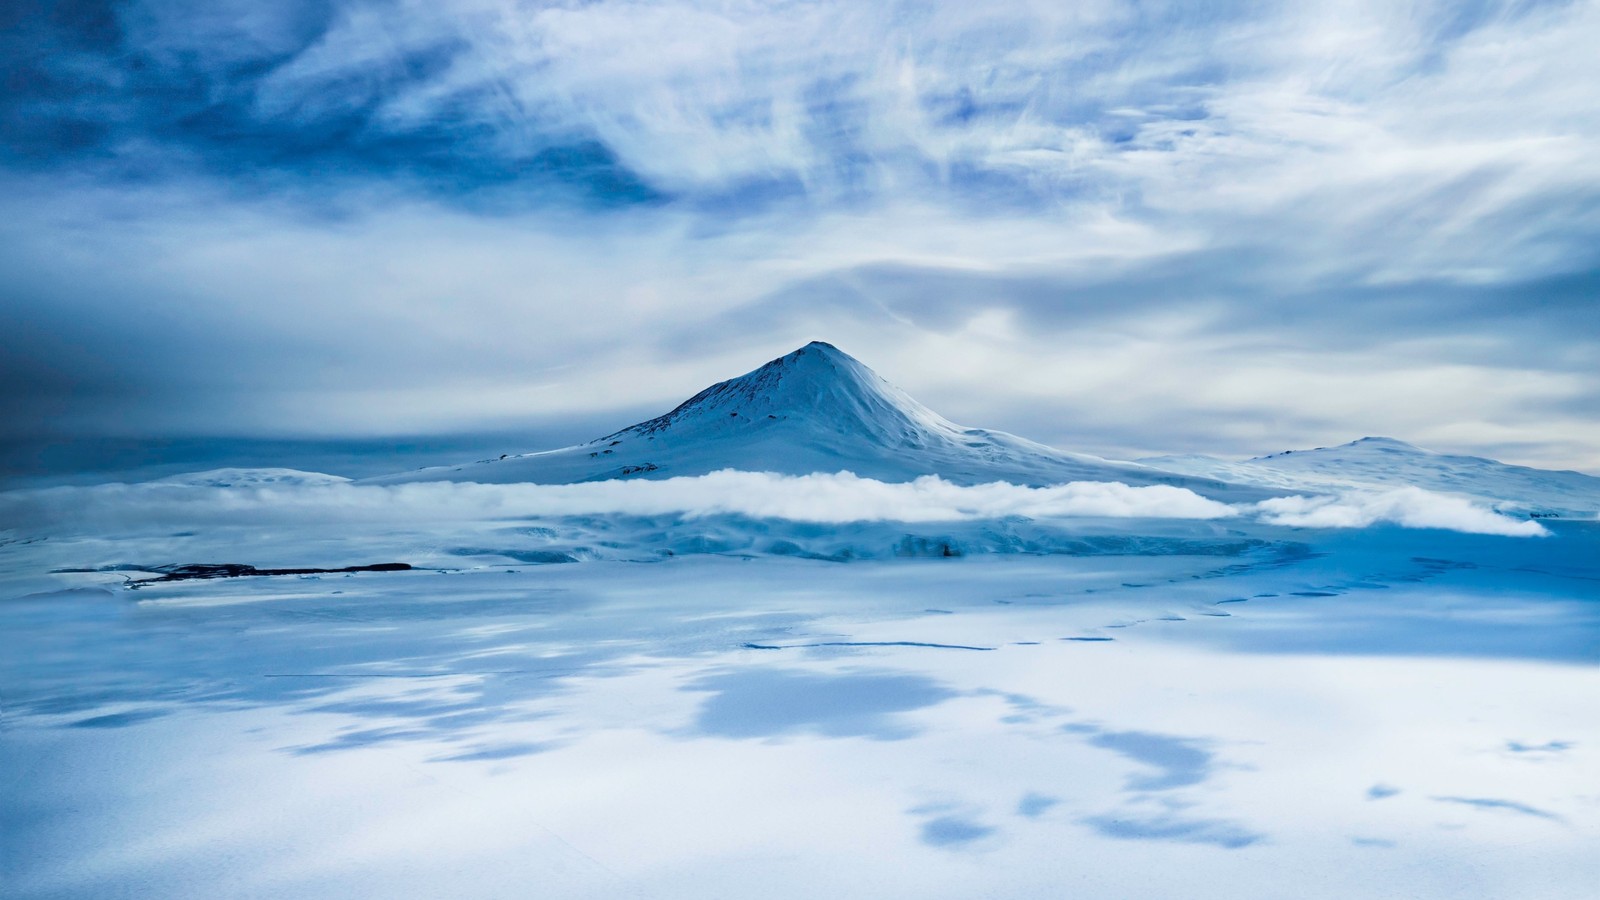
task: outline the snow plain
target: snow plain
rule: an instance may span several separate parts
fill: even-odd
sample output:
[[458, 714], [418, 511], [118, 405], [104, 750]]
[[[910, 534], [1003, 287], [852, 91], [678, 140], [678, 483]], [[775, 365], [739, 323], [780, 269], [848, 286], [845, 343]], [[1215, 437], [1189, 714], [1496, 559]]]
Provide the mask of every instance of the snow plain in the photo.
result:
[[[1176, 518], [970, 514], [925, 521], [808, 522], [711, 510], [537, 514], [527, 507], [425, 501], [362, 507], [349, 491], [474, 490], [437, 484], [360, 487], [316, 478], [228, 478], [0, 494], [10, 531], [0, 554], [4, 894], [9, 897], [1284, 897], [1592, 897], [1600, 871], [1600, 523], [1549, 519], [1544, 538], [1403, 527], [1289, 528], [1249, 515]], [[146, 572], [51, 570], [196, 561], [311, 567], [406, 561], [415, 571], [131, 583]]]

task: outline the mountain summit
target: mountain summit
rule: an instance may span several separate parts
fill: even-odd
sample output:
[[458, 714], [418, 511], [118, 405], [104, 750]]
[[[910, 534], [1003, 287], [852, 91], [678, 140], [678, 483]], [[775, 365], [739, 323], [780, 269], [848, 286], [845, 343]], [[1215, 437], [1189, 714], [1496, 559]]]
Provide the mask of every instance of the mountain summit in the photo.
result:
[[708, 387], [665, 414], [578, 446], [386, 476], [374, 482], [461, 481], [488, 483], [569, 483], [627, 478], [664, 478], [731, 469], [797, 474], [847, 470], [864, 477], [901, 483], [928, 474], [964, 484], [1004, 481], [1034, 486], [1084, 480], [1117, 481], [1133, 485], [1168, 484], [1188, 487], [1209, 496], [1239, 497], [1244, 491], [1211, 478], [1177, 474], [1134, 463], [1124, 463], [1058, 450], [1006, 433], [956, 425], [921, 404], [836, 346], [815, 341], [741, 376]]
[[600, 441], [631, 437], [708, 437], [743, 434], [796, 422], [833, 437], [851, 436], [873, 441], [886, 448], [915, 449], [937, 444], [941, 435], [962, 430], [925, 407], [848, 354], [828, 343], [815, 341], [749, 373], [708, 387], [665, 415], [631, 426]]

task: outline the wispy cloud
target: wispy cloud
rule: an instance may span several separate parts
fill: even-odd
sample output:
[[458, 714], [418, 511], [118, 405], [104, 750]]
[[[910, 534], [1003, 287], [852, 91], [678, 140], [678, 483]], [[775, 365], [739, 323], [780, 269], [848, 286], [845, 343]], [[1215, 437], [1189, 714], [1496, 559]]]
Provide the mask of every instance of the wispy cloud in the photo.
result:
[[[412, 164], [471, 177], [475, 162], [506, 178], [603, 169], [651, 194], [706, 200], [795, 189], [822, 201], [924, 190], [934, 184], [991, 201], [1012, 197], [1033, 208], [1086, 197], [1158, 213], [1221, 212], [1246, 216], [1311, 201], [1360, 219], [1400, 198], [1345, 192], [1349, 184], [1402, 186], [1415, 202], [1452, 184], [1474, 202], [1449, 205], [1463, 219], [1487, 215], [1534, 187], [1594, 182], [1548, 162], [1581, 163], [1595, 124], [1572, 116], [1597, 65], [1586, 52], [1596, 14], [1582, 5], [1414, 3], [1214, 4], [1202, 12], [1183, 4], [964, 5], [917, 3], [734, 4], [713, 2], [538, 4], [496, 0], [353, 2], [210, 6], [204, 14], [165, 3], [81, 4], [79, 14], [20, 16], [36, 48], [14, 64], [38, 79], [11, 99], [12, 108], [40, 119], [8, 129], [12, 146], [57, 151], [85, 145], [130, 160], [183, 147], [234, 167], [246, 162], [323, 177]], [[357, 171], [329, 172], [317, 159], [348, 161]]]
[[1600, 268], [1600, 122], [1586, 93], [1600, 78], [1600, 9], [1569, 3], [1051, 4], [612, 2], [306, 2], [271, 4], [90, 3], [7, 7], [0, 120], [5, 336], [6, 430], [353, 431], [506, 426], [523, 415], [671, 401], [815, 337], [833, 338], [954, 417], [1101, 452], [1258, 451], [1381, 433], [1526, 461], [1597, 467], [1595, 282]]

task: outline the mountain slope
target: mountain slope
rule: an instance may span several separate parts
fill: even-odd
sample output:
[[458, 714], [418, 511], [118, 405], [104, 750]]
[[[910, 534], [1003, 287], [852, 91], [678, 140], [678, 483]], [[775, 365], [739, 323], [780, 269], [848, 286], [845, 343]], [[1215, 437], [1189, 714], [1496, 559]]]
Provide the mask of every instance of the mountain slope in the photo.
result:
[[1600, 478], [1571, 471], [1554, 471], [1506, 464], [1487, 458], [1437, 453], [1392, 438], [1367, 437], [1343, 445], [1299, 451], [1286, 451], [1235, 463], [1207, 456], [1169, 456], [1146, 458], [1139, 462], [1171, 471], [1282, 490], [1322, 492], [1360, 488], [1388, 488], [1410, 486], [1487, 501], [1508, 512], [1585, 516], [1600, 510]]
[[1208, 496], [1247, 500], [1263, 492], [1233, 487], [1216, 480], [1060, 451], [1010, 434], [956, 425], [926, 408], [849, 355], [826, 343], [814, 342], [742, 376], [708, 387], [668, 413], [582, 445], [450, 467], [440, 467], [370, 479], [375, 483], [439, 481], [566, 483], [624, 478], [659, 478], [702, 474], [728, 468], [795, 474], [849, 470], [863, 477], [896, 482], [932, 474], [963, 485], [1001, 480], [1038, 486], [1078, 480], [1119, 481], [1133, 485], [1169, 484], [1191, 488]]

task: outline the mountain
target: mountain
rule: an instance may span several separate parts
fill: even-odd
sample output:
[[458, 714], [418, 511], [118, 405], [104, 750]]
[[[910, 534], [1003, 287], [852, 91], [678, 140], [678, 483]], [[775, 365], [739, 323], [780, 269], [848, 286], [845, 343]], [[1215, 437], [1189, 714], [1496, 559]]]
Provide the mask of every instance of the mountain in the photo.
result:
[[1554, 471], [1506, 464], [1492, 459], [1432, 452], [1393, 438], [1367, 437], [1339, 446], [1276, 453], [1235, 463], [1207, 456], [1166, 456], [1141, 459], [1140, 463], [1171, 471], [1286, 491], [1317, 492], [1410, 486], [1487, 501], [1503, 511], [1538, 515], [1589, 516], [1600, 510], [1600, 478], [1572, 471]]
[[199, 472], [182, 474], [159, 479], [156, 483], [187, 486], [233, 488], [285, 487], [324, 486], [349, 482], [350, 479], [335, 475], [284, 468], [221, 468]]
[[704, 474], [726, 468], [794, 474], [848, 470], [864, 477], [897, 483], [932, 474], [963, 485], [996, 481], [1041, 485], [1086, 480], [1183, 486], [1215, 498], [1252, 499], [1263, 492], [1231, 486], [1207, 476], [1198, 477], [1058, 450], [1010, 434], [956, 425], [925, 407], [848, 354], [827, 343], [813, 342], [742, 376], [708, 387], [666, 414], [581, 445], [454, 466], [428, 468], [369, 480], [374, 483], [437, 481], [569, 483], [626, 478], [659, 478]]

